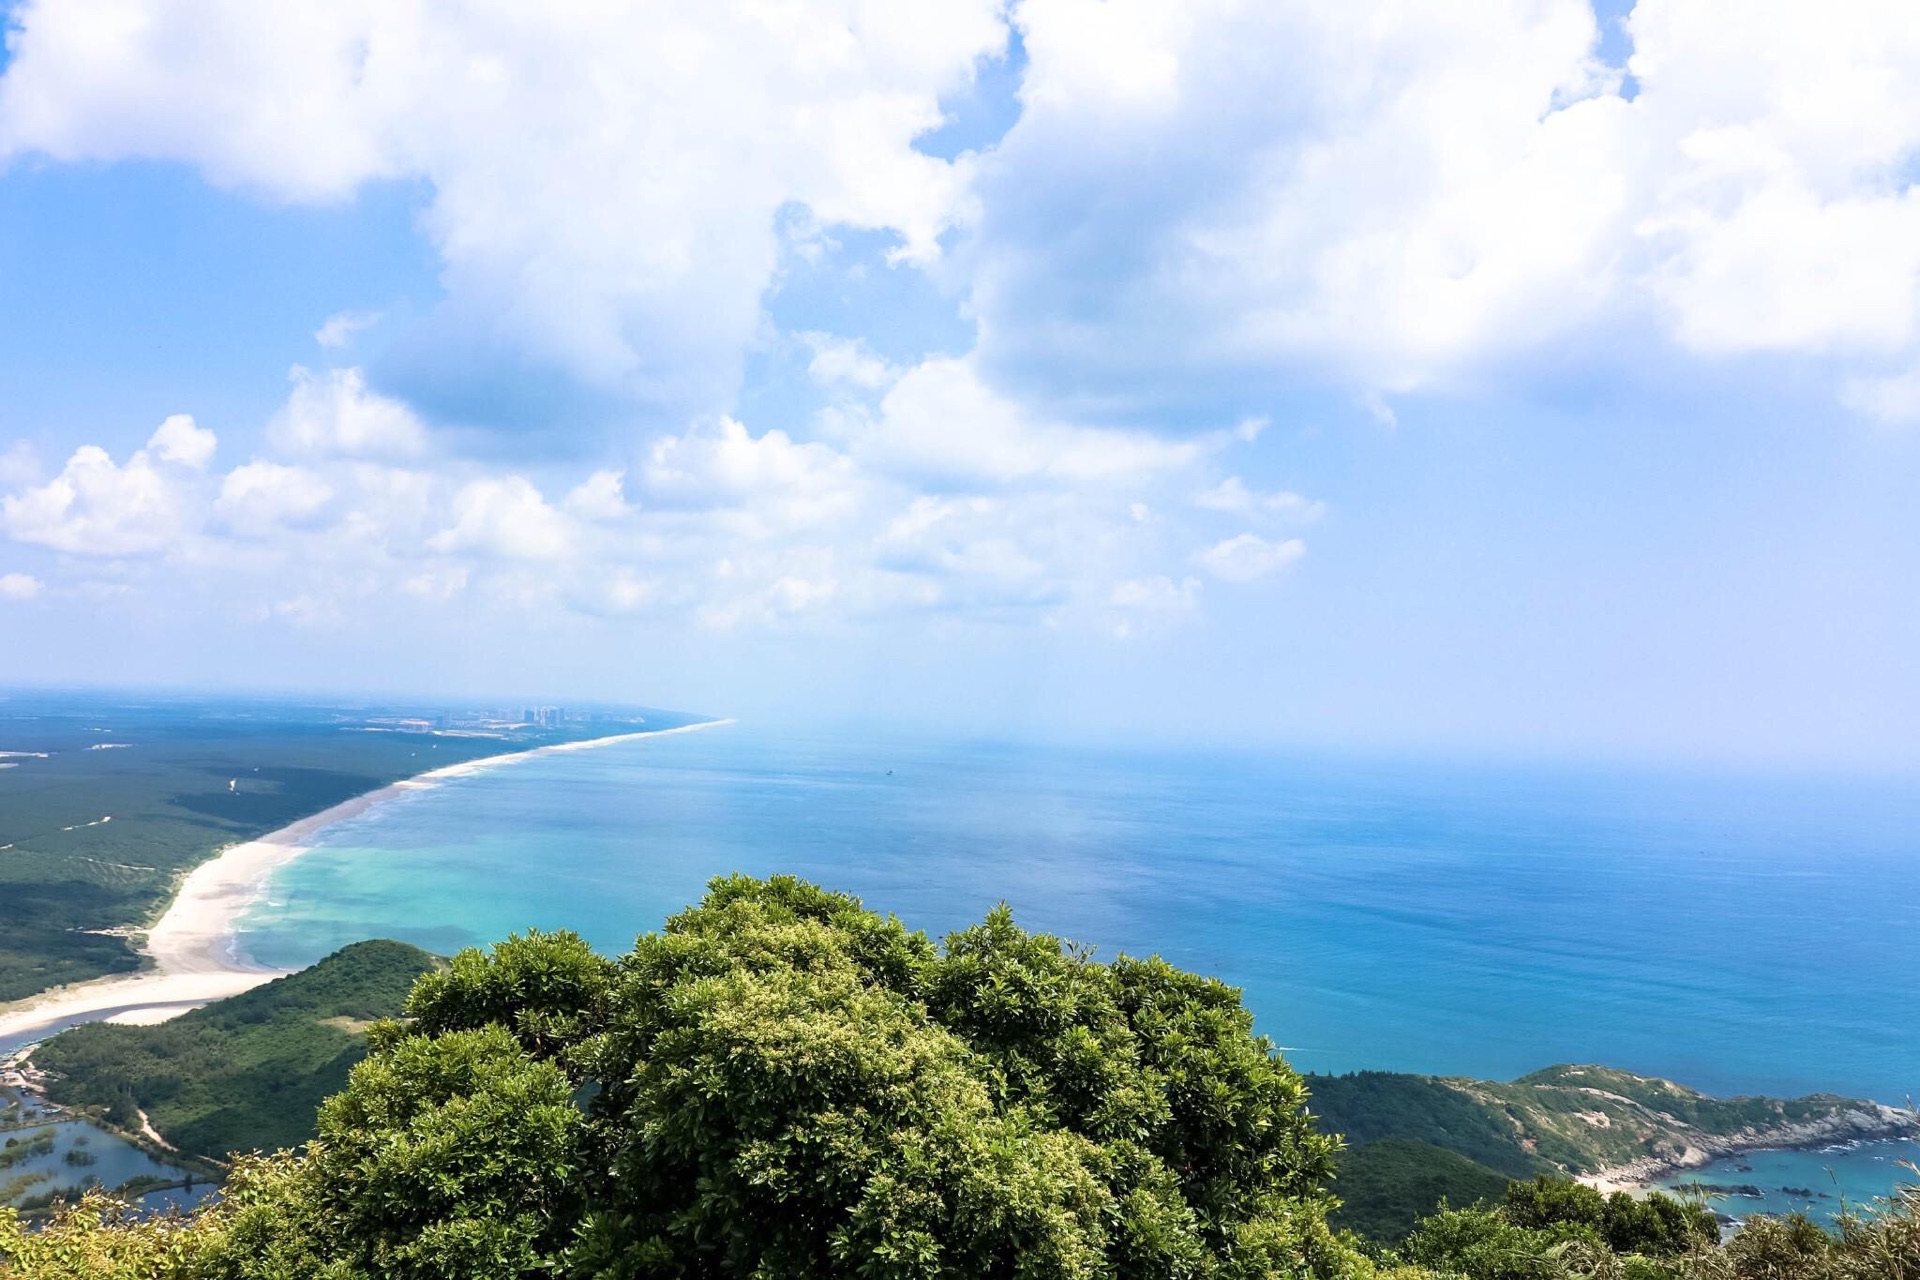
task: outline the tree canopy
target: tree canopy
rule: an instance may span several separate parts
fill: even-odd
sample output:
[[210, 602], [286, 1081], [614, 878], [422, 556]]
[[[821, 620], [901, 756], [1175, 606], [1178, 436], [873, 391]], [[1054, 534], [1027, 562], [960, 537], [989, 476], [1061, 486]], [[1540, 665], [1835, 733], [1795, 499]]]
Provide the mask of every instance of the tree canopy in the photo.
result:
[[1348, 1276], [1365, 1264], [1324, 1225], [1335, 1142], [1312, 1127], [1300, 1078], [1256, 1034], [1235, 990], [1152, 959], [1102, 962], [1058, 939], [1021, 930], [1004, 907], [940, 945], [847, 897], [792, 879], [729, 879], [615, 962], [568, 933], [521, 935], [420, 979], [404, 1022], [381, 1025], [345, 1090], [325, 1105], [309, 1157], [268, 1195], [241, 1187], [229, 1251], [232, 1276], [436, 1276], [560, 1274], [601, 1277], [1167, 1277]]
[[917, 1280], [1893, 1280], [1920, 1276], [1920, 1197], [1823, 1231], [1802, 1220], [1750, 1222], [1723, 1247], [1710, 1213], [1664, 1197], [1605, 1196], [1560, 1178], [1450, 1184], [1505, 1188], [1498, 1202], [1439, 1208], [1399, 1246], [1336, 1233], [1327, 1226], [1337, 1141], [1315, 1129], [1302, 1080], [1257, 1034], [1236, 990], [1151, 959], [1096, 960], [1088, 951], [1018, 927], [1005, 907], [938, 944], [850, 898], [789, 878], [729, 878], [619, 959], [602, 958], [571, 933], [519, 935], [419, 978], [402, 1019], [376, 1023], [344, 1089], [324, 1103], [306, 1151], [241, 1161], [217, 1205], [190, 1216], [133, 1221], [96, 1196], [31, 1232], [0, 1210], [0, 1276], [7, 1280], [385, 1280], [649, 1280], [653, 1277]]

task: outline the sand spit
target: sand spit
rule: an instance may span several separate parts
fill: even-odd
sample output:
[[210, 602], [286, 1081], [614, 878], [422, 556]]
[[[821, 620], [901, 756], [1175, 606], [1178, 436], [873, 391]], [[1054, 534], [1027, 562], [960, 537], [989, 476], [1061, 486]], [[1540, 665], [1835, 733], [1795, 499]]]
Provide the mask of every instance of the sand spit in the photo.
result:
[[712, 728], [734, 723], [726, 719], [562, 743], [445, 766], [359, 796], [254, 840], [230, 846], [189, 872], [161, 919], [147, 932], [144, 952], [152, 966], [137, 973], [57, 988], [0, 1008], [0, 1049], [90, 1021], [158, 1022], [213, 1001], [235, 995], [283, 975], [283, 971], [256, 966], [242, 958], [236, 944], [236, 921], [264, 892], [272, 873], [310, 848], [315, 835], [328, 826], [357, 816], [387, 799], [445, 781], [542, 756]]

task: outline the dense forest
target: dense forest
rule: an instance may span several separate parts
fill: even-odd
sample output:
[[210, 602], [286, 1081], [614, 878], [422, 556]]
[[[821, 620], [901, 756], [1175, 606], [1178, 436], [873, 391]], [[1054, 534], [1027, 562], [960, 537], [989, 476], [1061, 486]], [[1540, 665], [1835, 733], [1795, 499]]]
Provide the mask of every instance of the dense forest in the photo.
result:
[[222, 1280], [389, 1277], [929, 1277], [1469, 1280], [1858, 1280], [1920, 1276], [1920, 1203], [1847, 1219], [1831, 1234], [1800, 1220], [1752, 1220], [1723, 1245], [1712, 1213], [1669, 1197], [1606, 1196], [1552, 1174], [1512, 1180], [1462, 1156], [1430, 1186], [1469, 1187], [1450, 1207], [1352, 1232], [1339, 1216], [1341, 1180], [1403, 1193], [1439, 1145], [1385, 1135], [1343, 1152], [1308, 1108], [1309, 1086], [1257, 1035], [1236, 990], [1148, 958], [1096, 962], [1088, 951], [1018, 928], [1004, 908], [938, 944], [849, 898], [790, 879], [729, 878], [617, 960], [598, 956], [571, 934], [530, 934], [422, 971], [399, 1018], [369, 1028], [367, 1056], [323, 1105], [304, 1151], [240, 1161], [219, 1204], [194, 1216], [131, 1221], [96, 1197], [31, 1231], [0, 1215], [0, 1276]]

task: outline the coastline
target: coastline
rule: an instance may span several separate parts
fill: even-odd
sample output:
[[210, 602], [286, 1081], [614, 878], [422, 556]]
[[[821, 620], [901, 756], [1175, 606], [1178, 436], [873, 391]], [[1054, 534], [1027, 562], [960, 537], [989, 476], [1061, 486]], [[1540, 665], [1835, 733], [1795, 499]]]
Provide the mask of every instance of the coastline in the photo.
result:
[[360, 815], [393, 797], [532, 758], [730, 725], [730, 718], [547, 745], [440, 767], [360, 795], [250, 841], [229, 845], [191, 870], [181, 881], [161, 918], [147, 930], [142, 952], [150, 965], [139, 972], [53, 988], [0, 1008], [0, 1053], [9, 1045], [42, 1038], [73, 1025], [92, 1021], [157, 1022], [259, 986], [288, 972], [254, 965], [238, 955], [235, 926], [240, 916], [261, 896], [272, 873], [308, 850], [320, 830]]
[[1576, 1180], [1607, 1194], [1620, 1190], [1638, 1194], [1657, 1189], [1662, 1179], [1724, 1159], [1736, 1158], [1764, 1151], [1809, 1152], [1920, 1138], [1920, 1113], [1876, 1103], [1873, 1110], [1856, 1109], [1838, 1113], [1825, 1119], [1764, 1130], [1724, 1135], [1696, 1134], [1683, 1151], [1651, 1156], [1588, 1174], [1577, 1175]]

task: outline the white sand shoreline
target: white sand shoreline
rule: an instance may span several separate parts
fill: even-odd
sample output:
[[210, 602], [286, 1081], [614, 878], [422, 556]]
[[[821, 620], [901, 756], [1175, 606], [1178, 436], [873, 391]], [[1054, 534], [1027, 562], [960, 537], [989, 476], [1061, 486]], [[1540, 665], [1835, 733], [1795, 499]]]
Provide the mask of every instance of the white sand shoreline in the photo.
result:
[[445, 766], [361, 795], [254, 840], [229, 846], [188, 873], [162, 917], [147, 932], [143, 950], [152, 966], [139, 972], [58, 987], [0, 1008], [0, 1046], [34, 1039], [86, 1020], [157, 1021], [264, 984], [285, 972], [256, 966], [239, 957], [236, 932], [237, 919], [262, 895], [273, 872], [308, 850], [320, 830], [354, 817], [395, 796], [531, 758], [728, 725], [730, 718], [555, 744]]

